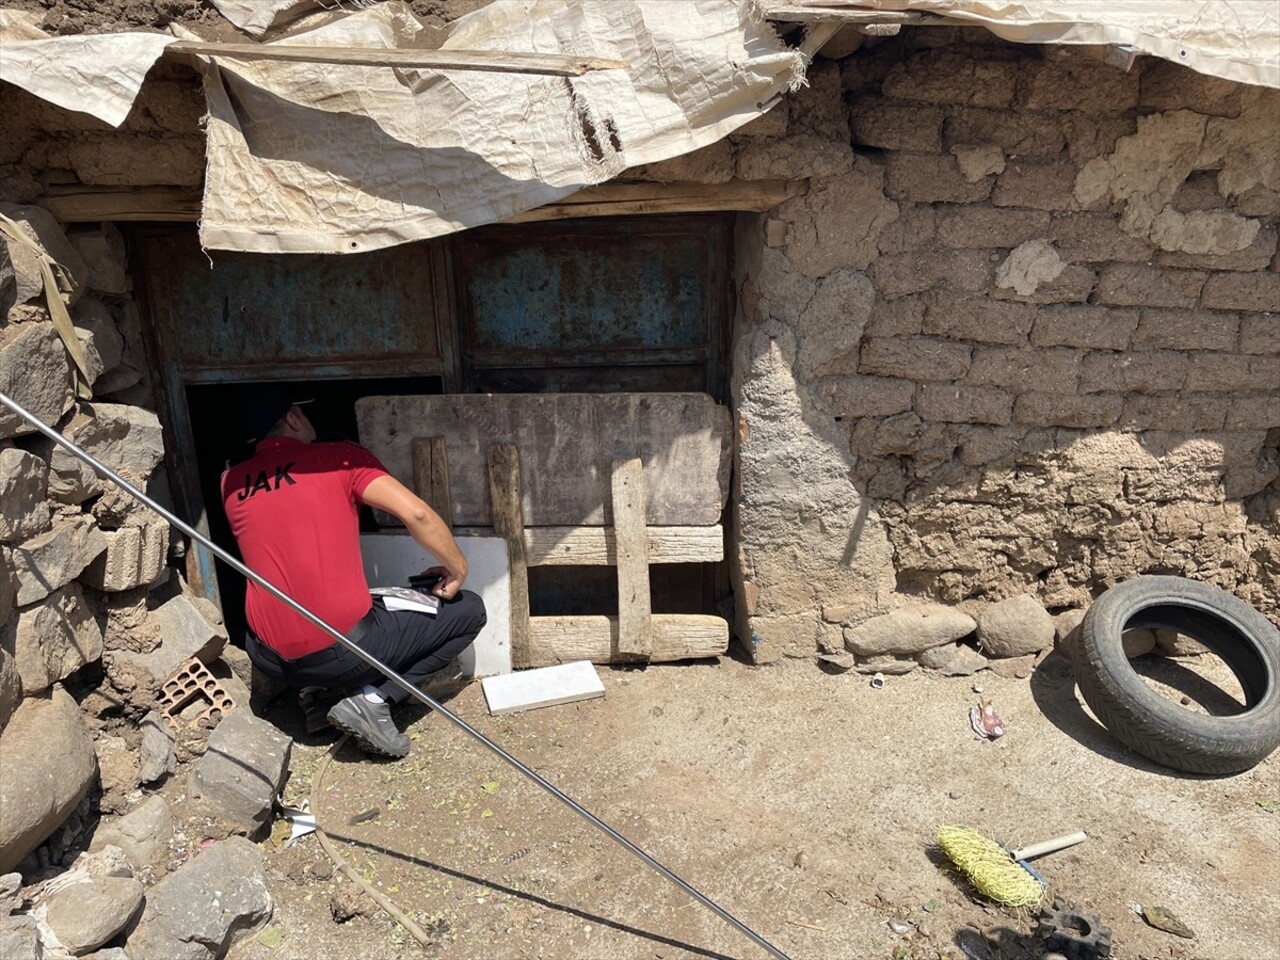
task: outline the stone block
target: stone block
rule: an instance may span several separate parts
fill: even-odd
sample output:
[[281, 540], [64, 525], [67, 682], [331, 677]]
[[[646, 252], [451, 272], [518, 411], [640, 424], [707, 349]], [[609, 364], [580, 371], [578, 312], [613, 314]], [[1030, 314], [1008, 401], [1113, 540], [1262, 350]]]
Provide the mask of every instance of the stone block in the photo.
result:
[[129, 663], [144, 667], [155, 680], [162, 682], [168, 679], [182, 663], [193, 657], [205, 664], [210, 663], [221, 654], [227, 639], [225, 628], [210, 624], [183, 594], [172, 598], [148, 614], [149, 628], [158, 632], [161, 638], [160, 646], [148, 653], [143, 654], [121, 651], [116, 653], [117, 658]]
[[235, 942], [255, 932], [270, 919], [273, 906], [266, 879], [262, 855], [256, 845], [242, 837], [230, 837], [203, 850], [149, 890], [141, 921], [128, 937], [125, 949], [131, 960], [216, 960], [226, 955]]
[[948, 151], [958, 145], [987, 143], [999, 146], [1004, 154], [1021, 158], [1057, 159], [1065, 147], [1065, 138], [1059, 121], [1055, 117], [1004, 110], [991, 110], [968, 107], [957, 107], [949, 110], [943, 128], [943, 142]]
[[787, 258], [793, 268], [807, 277], [821, 277], [840, 267], [864, 270], [878, 254], [877, 243], [880, 233], [898, 217], [898, 206], [886, 198], [883, 191], [883, 170], [874, 164], [860, 162], [856, 169], [842, 176], [811, 180], [808, 192], [781, 205], [777, 215], [791, 224], [790, 240], [787, 249]]
[[1225, 426], [1230, 430], [1270, 429], [1280, 425], [1280, 392], [1274, 390], [1260, 394], [1239, 396], [1232, 398]]
[[908, 294], [918, 293], [944, 285], [963, 291], [982, 292], [988, 287], [994, 269], [986, 251], [974, 250], [948, 251], [931, 251], [925, 250], [893, 256], [880, 256], [872, 267], [872, 278], [881, 297], [889, 301]]
[[1134, 430], [1164, 430], [1180, 432], [1200, 432], [1222, 430], [1231, 401], [1227, 397], [1184, 394], [1173, 396], [1134, 396], [1126, 398], [1120, 426]]
[[1014, 102], [1017, 110], [1067, 110], [1094, 113], [1123, 113], [1136, 107], [1139, 90], [1138, 71], [1126, 72], [1102, 62], [1071, 53], [1059, 59], [1051, 56], [1030, 64]]
[[21, 699], [23, 694], [20, 677], [12, 658], [4, 647], [0, 644], [0, 733], [4, 729]]
[[780, 140], [754, 141], [742, 144], [737, 153], [737, 178], [745, 180], [772, 179], [792, 179], [798, 176], [809, 177], [833, 177], [849, 172], [853, 166], [853, 151], [849, 144], [813, 135], [797, 134]]
[[1245, 315], [1240, 320], [1240, 331], [1239, 348], [1241, 353], [1269, 355], [1280, 354], [1280, 315], [1272, 314]]
[[967, 345], [925, 337], [869, 339], [862, 346], [859, 363], [859, 374], [895, 378], [913, 381], [944, 381], [961, 379], [969, 369], [971, 351]]
[[132, 282], [127, 269], [125, 245], [122, 235], [113, 223], [104, 222], [96, 224], [75, 225], [67, 230], [67, 239], [86, 264], [86, 288], [102, 293], [124, 295], [132, 291]]
[[923, 326], [924, 333], [958, 340], [1017, 345], [1026, 343], [1036, 315], [1035, 308], [1028, 305], [998, 301], [983, 297], [967, 298], [954, 298], [940, 294], [927, 306]]
[[1123, 410], [1123, 397], [1118, 394], [1097, 394], [1086, 396], [1075, 396], [1038, 392], [1022, 393], [1016, 398], [1013, 409], [1013, 422], [1034, 427], [1064, 427], [1084, 429], [1111, 426], [1117, 422]]
[[931, 383], [922, 385], [917, 409], [921, 417], [927, 421], [959, 423], [981, 423], [997, 425], [1008, 425], [1011, 421], [1013, 397], [1006, 391], [992, 388], [965, 386], [950, 384]]
[[1038, 311], [1031, 333], [1031, 344], [1043, 347], [1061, 346], [1100, 350], [1123, 350], [1127, 348], [1139, 322], [1139, 311], [1135, 309], [1110, 308], [1087, 305], [1061, 305]]
[[169, 543], [169, 527], [166, 521], [158, 519], [153, 522], [124, 526], [116, 530], [103, 532], [107, 548], [80, 574], [83, 582], [103, 592], [118, 592], [154, 584], [165, 570]]
[[[90, 455], [138, 485], [143, 486], [164, 454], [162, 430], [157, 415], [138, 406], [100, 402], [79, 404], [79, 410], [63, 431], [66, 437]], [[49, 496], [57, 501], [74, 504], [103, 493], [110, 483], [97, 477], [92, 469], [61, 447], [54, 447], [52, 441], [42, 440], [35, 449], [46, 453], [50, 465]]]
[[1229, 272], [1211, 274], [1203, 285], [1201, 303], [1205, 308], [1257, 312], [1280, 313], [1280, 273], [1271, 271], [1249, 273]]
[[1075, 394], [1079, 375], [1080, 351], [1066, 348], [1002, 347], [976, 347], [973, 352], [972, 365], [965, 379], [966, 383], [975, 386], [1004, 387], [1016, 391], [1032, 388], [1041, 393], [1058, 394]]
[[884, 149], [925, 153], [940, 153], [942, 149], [942, 130], [944, 114], [941, 108], [891, 102], [879, 97], [862, 97], [855, 100], [850, 112], [850, 123], [854, 144]]
[[1096, 263], [1116, 261], [1141, 262], [1150, 260], [1155, 250], [1147, 240], [1135, 238], [1121, 230], [1118, 218], [1105, 214], [1075, 213], [1054, 216], [1048, 229], [1042, 234], [1052, 240], [1061, 257], [1066, 261], [1080, 263]]
[[[70, 363], [64, 347], [51, 322], [28, 322], [0, 327], [0, 389], [39, 421], [48, 426], [55, 426], [71, 407], [74, 398]], [[32, 433], [36, 430], [5, 405], [0, 411], [0, 438]]]
[[1053, 646], [1055, 636], [1054, 621], [1037, 598], [1029, 594], [1023, 594], [985, 606], [976, 617], [979, 648], [990, 657], [1001, 658], [1017, 657], [1047, 649]]
[[[1009, 162], [997, 179], [991, 194], [991, 202], [996, 206], [1004, 207], [1009, 206], [1052, 211], [1073, 211], [1083, 209], [1074, 192], [1078, 167], [1067, 163], [1039, 163], [1018, 160]], [[1106, 206], [1101, 201], [1095, 206]]]
[[175, 825], [174, 819], [166, 801], [160, 795], [151, 795], [123, 816], [103, 817], [90, 840], [90, 852], [97, 852], [113, 845], [121, 850], [135, 870], [139, 871], [157, 864], [167, 856]]
[[84, 797], [96, 770], [93, 744], [76, 702], [59, 687], [47, 694], [23, 699], [0, 734], [0, 811], [0, 874], [12, 869], [63, 823]]
[[[74, 305], [84, 291], [88, 271], [85, 263], [67, 239], [63, 230], [51, 213], [38, 205], [22, 205], [0, 202], [0, 212], [15, 222], [20, 229], [66, 270], [72, 286], [68, 300]], [[6, 240], [18, 283], [18, 303], [24, 303], [43, 293], [43, 283], [36, 260], [24, 246]]]
[[80, 956], [96, 949], [114, 938], [130, 924], [143, 907], [144, 887], [140, 881], [132, 878], [107, 876], [98, 878], [86, 877], [83, 881], [60, 887], [45, 899], [45, 920], [63, 946], [74, 955]]
[[1197, 72], [1185, 66], [1158, 58], [1151, 58], [1143, 69], [1140, 84], [1140, 105], [1159, 111], [1190, 110], [1200, 114], [1233, 118], [1239, 116], [1242, 108], [1240, 84]]
[[1003, 108], [1011, 104], [1021, 65], [1020, 60], [979, 59], [968, 52], [943, 48], [916, 55], [893, 66], [884, 78], [882, 90], [886, 97], [930, 103], [963, 104], [969, 106]]
[[1192, 355], [1190, 368], [1185, 386], [1187, 390], [1205, 392], [1228, 392], [1280, 390], [1280, 357], [1241, 355], [1218, 353], [1197, 353]]
[[11, 656], [20, 676], [24, 693], [30, 697], [102, 657], [103, 646], [101, 629], [86, 605], [78, 583], [72, 582], [51, 594], [38, 604], [19, 611], [18, 616], [0, 629], [0, 643]]
[[255, 717], [248, 709], [236, 709], [221, 720], [209, 739], [208, 747], [190, 776], [190, 799], [203, 814], [228, 826], [232, 832], [244, 832], [252, 836], [269, 822], [274, 799], [284, 782], [292, 740], [272, 724]]
[[955, 642], [975, 630], [975, 620], [958, 610], [941, 604], [922, 602], [908, 604], [889, 613], [874, 617], [844, 631], [846, 650], [860, 657], [871, 657], [884, 655], [913, 656], [926, 650]]
[[937, 230], [939, 240], [946, 246], [962, 248], [1012, 248], [1034, 238], [1044, 236], [1051, 218], [1047, 212], [983, 206], [941, 207]]
[[[140, 724], [142, 735], [139, 758], [138, 781], [143, 784], [153, 783], [176, 771], [176, 762], [174, 748], [176, 736], [160, 711], [152, 710], [145, 716]], [[239, 703], [248, 704], [250, 699], [247, 695]]]
[[1240, 321], [1236, 315], [1209, 311], [1187, 311], [1153, 308], [1141, 310], [1141, 318], [1131, 342], [1134, 349], [1154, 349], [1229, 351], [1234, 350], [1237, 342]]
[[1095, 302], [1107, 305], [1161, 307], [1188, 309], [1195, 306], [1207, 276], [1204, 272], [1164, 269], [1138, 264], [1122, 263], [1105, 266], [1099, 278], [1095, 292]]
[[874, 305], [867, 326], [864, 331], [864, 336], [871, 337], [906, 336], [921, 333], [927, 306], [924, 297], [918, 295], [902, 297], [889, 301], [878, 299]]
[[0, 449], [0, 542], [8, 543], [25, 540], [44, 532], [50, 528], [51, 521], [49, 507], [45, 501], [48, 481], [48, 466], [44, 460], [18, 448]]
[[955, 157], [931, 154], [897, 153], [889, 156], [886, 194], [890, 198], [907, 202], [930, 203], [936, 202], [969, 203], [985, 200], [990, 194], [994, 180], [990, 176], [971, 183], [965, 178]]
[[1149, 351], [1140, 353], [1089, 353], [1083, 360], [1080, 383], [1080, 393], [1113, 392], [1136, 393], [1156, 393], [1180, 390], [1185, 383], [1190, 365], [1186, 354], [1173, 351]]
[[971, 646], [963, 643], [957, 643], [935, 647], [917, 654], [916, 659], [921, 666], [946, 676], [969, 676], [987, 667], [989, 663], [988, 659]]
[[21, 607], [42, 599], [77, 577], [84, 569], [106, 546], [105, 538], [91, 517], [78, 515], [69, 519], [56, 520], [49, 531], [13, 547], [11, 553], [17, 588], [16, 600]]
[[819, 387], [820, 393], [835, 415], [845, 417], [891, 416], [911, 409], [916, 385], [909, 381], [889, 378], [865, 376], [852, 376], [824, 382]]
[[887, 224], [879, 235], [877, 247], [880, 254], [899, 254], [929, 245], [936, 235], [936, 212], [931, 205], [900, 204], [898, 208], [898, 216], [897, 220]]

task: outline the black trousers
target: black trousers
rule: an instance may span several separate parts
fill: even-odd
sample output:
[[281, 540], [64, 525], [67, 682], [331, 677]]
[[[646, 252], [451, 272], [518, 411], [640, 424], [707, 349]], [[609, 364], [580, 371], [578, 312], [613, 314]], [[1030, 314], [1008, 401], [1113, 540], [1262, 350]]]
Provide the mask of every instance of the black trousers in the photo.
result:
[[[487, 622], [484, 604], [478, 594], [463, 589], [451, 600], [442, 601], [437, 615], [408, 611], [387, 611], [379, 598], [374, 598], [371, 625], [359, 642], [361, 648], [417, 686], [432, 674], [440, 670], [470, 645]], [[354, 693], [366, 684], [375, 685], [388, 702], [399, 703], [409, 694], [336, 641], [332, 646], [294, 660], [284, 659], [249, 631], [245, 648], [255, 666], [274, 679], [294, 687], [319, 686], [343, 693]]]

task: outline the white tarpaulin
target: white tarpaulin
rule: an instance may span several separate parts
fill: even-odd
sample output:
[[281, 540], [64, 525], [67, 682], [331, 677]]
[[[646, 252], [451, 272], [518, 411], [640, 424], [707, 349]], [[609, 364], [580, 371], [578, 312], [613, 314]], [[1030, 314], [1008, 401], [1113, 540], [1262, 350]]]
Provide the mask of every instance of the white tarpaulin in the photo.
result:
[[[218, 58], [206, 67], [208, 161], [200, 236], [206, 247], [266, 252], [354, 252], [422, 239], [506, 218], [610, 179], [628, 167], [670, 158], [715, 142], [761, 113], [802, 76], [803, 56], [783, 45], [749, 0], [687, 0], [676, 17], [666, 0], [587, 0], [569, 5], [556, 0], [500, 0], [456, 21], [440, 49], [547, 53], [622, 60], [629, 69], [595, 71], [573, 78], [476, 71], [420, 71], [361, 66]], [[278, 44], [403, 49], [426, 46], [427, 31], [405, 4], [391, 2], [282, 40]]]
[[211, 0], [219, 12], [238, 28], [254, 37], [259, 37], [272, 27], [295, 19], [304, 14], [323, 8], [323, 0]]
[[1280, 0], [761, 0], [777, 19], [815, 19], [870, 18], [872, 14], [911, 12], [943, 16], [960, 24], [981, 25], [1009, 41], [1048, 44], [1114, 45], [1177, 62], [1199, 72], [1254, 85], [1280, 87]]

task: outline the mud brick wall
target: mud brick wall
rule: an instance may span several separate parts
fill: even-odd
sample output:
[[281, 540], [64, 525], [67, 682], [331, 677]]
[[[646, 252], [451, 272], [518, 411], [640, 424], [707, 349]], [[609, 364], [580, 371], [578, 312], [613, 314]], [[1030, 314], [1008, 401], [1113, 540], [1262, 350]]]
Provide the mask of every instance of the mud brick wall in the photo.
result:
[[810, 175], [809, 191], [740, 231], [737, 266], [740, 300], [732, 385], [740, 438], [736, 499], [738, 630], [761, 660], [842, 648], [841, 627], [918, 597], [965, 606], [1033, 592], [1051, 612], [1085, 605], [1108, 585], [1146, 572], [1185, 575], [1231, 590], [1275, 619], [1280, 613], [1280, 261], [1276, 257], [1280, 188], [1280, 92], [1223, 82], [1150, 58], [1125, 73], [1078, 51], [1007, 44], [979, 30], [920, 30], [813, 65], [810, 86], [732, 139], [727, 163], [738, 178]]

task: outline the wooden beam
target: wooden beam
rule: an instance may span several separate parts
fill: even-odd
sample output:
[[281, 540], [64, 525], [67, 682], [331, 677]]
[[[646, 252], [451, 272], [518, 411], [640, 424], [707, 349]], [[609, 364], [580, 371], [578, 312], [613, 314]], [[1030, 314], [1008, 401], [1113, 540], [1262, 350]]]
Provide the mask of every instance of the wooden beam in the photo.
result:
[[[534, 527], [524, 529], [527, 566], [578, 565], [617, 565], [616, 537], [612, 528], [594, 527]], [[645, 527], [646, 547], [650, 564], [710, 562], [718, 562], [724, 558], [724, 534], [721, 525], [693, 527]], [[478, 532], [485, 528], [468, 528]]]
[[[541, 666], [578, 660], [589, 660], [595, 663], [619, 662], [629, 659], [618, 654], [618, 618], [605, 616], [531, 617], [527, 666]], [[720, 617], [705, 615], [654, 614], [652, 618], [652, 647], [648, 660], [653, 663], [721, 656], [727, 651], [729, 642], [728, 623]]]
[[36, 202], [50, 211], [57, 220], [64, 223], [107, 221], [156, 221], [195, 222], [199, 220], [202, 200], [199, 188], [163, 187], [141, 188], [96, 188], [87, 186], [78, 188], [53, 188]]
[[523, 536], [524, 530], [520, 460], [517, 448], [510, 444], [494, 444], [487, 451], [488, 477], [494, 530], [507, 541], [509, 568], [510, 643], [512, 666], [517, 669], [533, 665], [529, 659], [530, 627], [528, 579]]
[[616, 545], [619, 612], [618, 651], [622, 656], [647, 658], [652, 649], [649, 562], [645, 532], [645, 514], [646, 504], [643, 465], [639, 458], [613, 461], [611, 479], [612, 514]]
[[583, 217], [647, 214], [731, 211], [764, 212], [805, 191], [807, 184], [802, 180], [757, 180], [709, 184], [685, 182], [664, 183], [644, 182], [614, 182], [583, 189], [556, 203], [546, 205], [506, 218], [505, 223], [521, 223]]
[[420, 438], [412, 440], [413, 477], [415, 493], [429, 504], [452, 530], [453, 519], [445, 437]]
[[864, 7], [845, 7], [837, 1], [825, 5], [813, 4], [791, 4], [775, 6], [768, 10], [767, 19], [775, 21], [798, 22], [837, 22], [850, 25], [891, 25], [933, 26], [984, 25], [979, 21], [954, 19], [930, 12], [869, 10]]
[[353, 46], [316, 46], [272, 43], [268, 44], [179, 41], [165, 47], [165, 55], [173, 57], [193, 56], [245, 60], [262, 60], [359, 66], [495, 72], [572, 77], [599, 70], [626, 69], [629, 65], [622, 60], [524, 52], [408, 49], [389, 49]]

